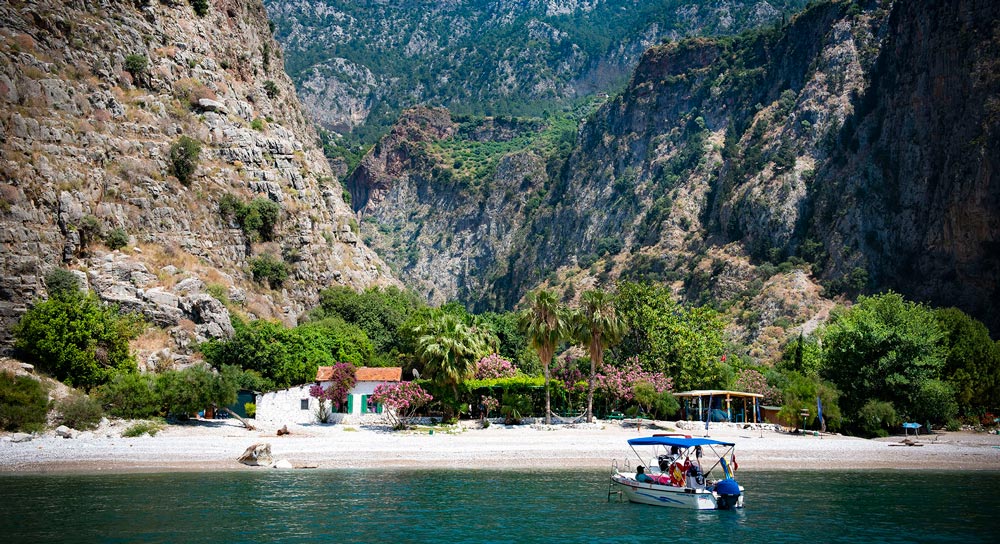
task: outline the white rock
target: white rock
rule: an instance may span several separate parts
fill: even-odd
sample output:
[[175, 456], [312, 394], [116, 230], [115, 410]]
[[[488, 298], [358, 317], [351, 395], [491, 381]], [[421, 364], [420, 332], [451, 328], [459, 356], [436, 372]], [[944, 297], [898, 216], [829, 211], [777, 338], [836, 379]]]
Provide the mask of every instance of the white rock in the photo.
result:
[[55, 435], [65, 438], [75, 438], [80, 433], [64, 425], [61, 425], [55, 429]]
[[275, 462], [271, 465], [271, 468], [282, 469], [290, 469], [294, 468], [288, 460], [283, 459]]

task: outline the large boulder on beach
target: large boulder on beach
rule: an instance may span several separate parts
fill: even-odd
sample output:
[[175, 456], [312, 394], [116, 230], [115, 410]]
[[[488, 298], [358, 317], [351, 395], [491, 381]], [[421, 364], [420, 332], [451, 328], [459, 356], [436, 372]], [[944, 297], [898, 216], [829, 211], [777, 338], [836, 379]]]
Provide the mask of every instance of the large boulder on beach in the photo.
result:
[[55, 434], [60, 437], [65, 438], [76, 438], [79, 432], [64, 425], [61, 425], [55, 429]]
[[258, 443], [250, 446], [244, 452], [238, 459], [240, 463], [251, 466], [270, 466], [273, 462], [273, 458], [271, 452], [271, 445], [268, 443]]

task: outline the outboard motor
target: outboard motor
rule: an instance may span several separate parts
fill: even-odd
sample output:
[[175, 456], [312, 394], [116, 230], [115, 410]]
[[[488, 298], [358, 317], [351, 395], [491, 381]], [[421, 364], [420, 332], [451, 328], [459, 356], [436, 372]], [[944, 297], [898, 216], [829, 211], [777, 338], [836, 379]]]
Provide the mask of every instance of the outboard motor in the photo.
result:
[[736, 508], [741, 494], [738, 483], [733, 478], [726, 478], [716, 483], [714, 490], [717, 495], [717, 509], [722, 510], [728, 510]]

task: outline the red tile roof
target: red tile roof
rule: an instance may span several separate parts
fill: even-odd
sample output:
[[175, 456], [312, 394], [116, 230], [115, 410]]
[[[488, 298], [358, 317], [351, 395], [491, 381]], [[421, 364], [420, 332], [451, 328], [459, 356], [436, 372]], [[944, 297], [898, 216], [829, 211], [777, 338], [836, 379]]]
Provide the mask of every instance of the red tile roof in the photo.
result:
[[[386, 367], [382, 368], [364, 367], [358, 367], [356, 370], [356, 381], [398, 382], [402, 380], [402, 367]], [[316, 382], [332, 380], [333, 366], [322, 366], [317, 369]]]

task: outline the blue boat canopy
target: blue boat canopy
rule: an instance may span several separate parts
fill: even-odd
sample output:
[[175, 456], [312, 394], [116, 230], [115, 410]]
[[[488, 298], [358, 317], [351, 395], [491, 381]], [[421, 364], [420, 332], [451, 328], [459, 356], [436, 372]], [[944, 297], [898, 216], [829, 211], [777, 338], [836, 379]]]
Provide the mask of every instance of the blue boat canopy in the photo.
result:
[[721, 441], [704, 438], [691, 438], [660, 436], [653, 436], [651, 437], [640, 437], [627, 440], [630, 446], [649, 446], [660, 445], [669, 447], [674, 446], [681, 448], [688, 448], [707, 445], [720, 445], [730, 447], [736, 446], [735, 444]]

